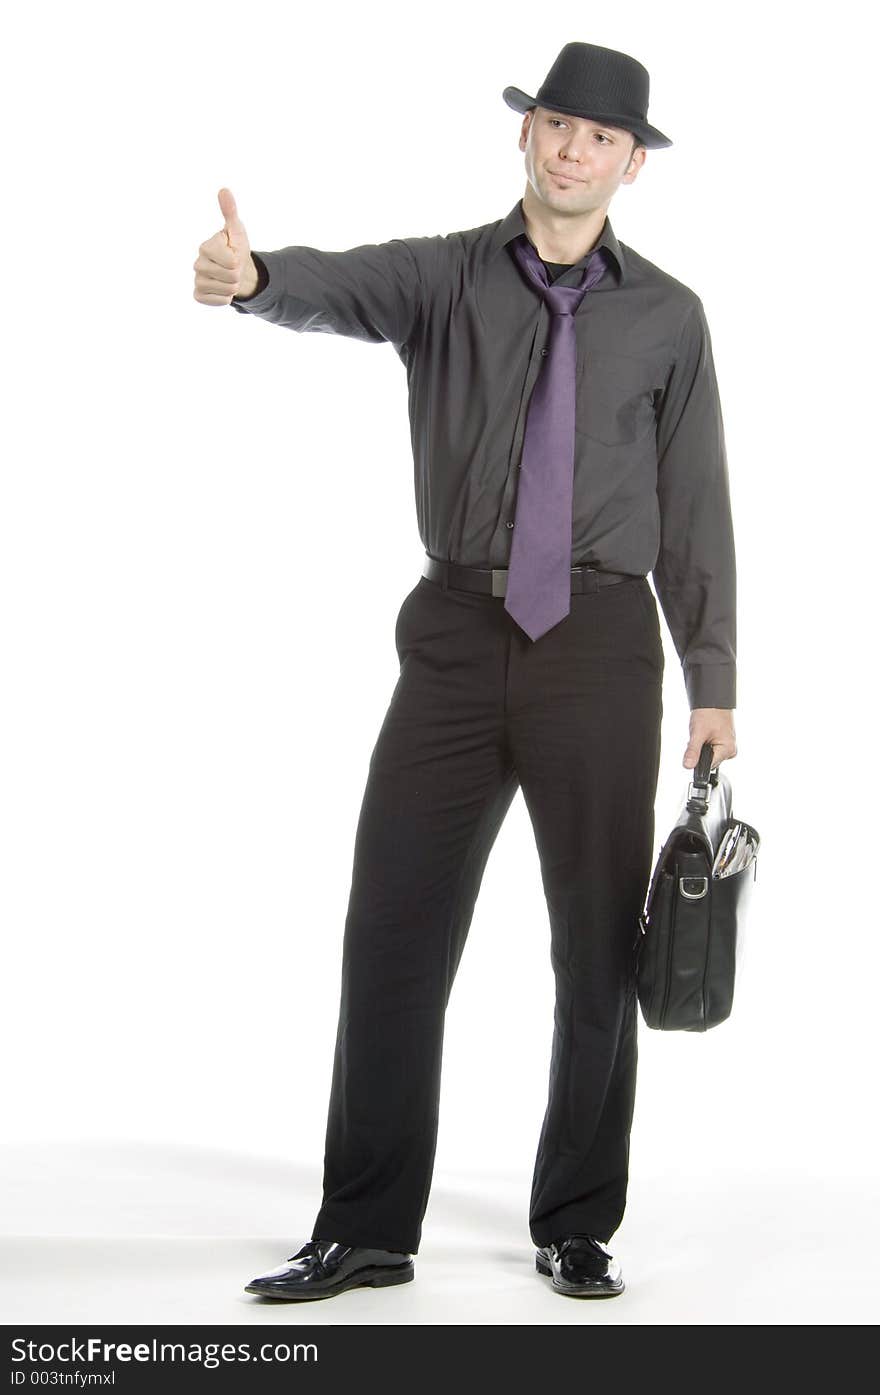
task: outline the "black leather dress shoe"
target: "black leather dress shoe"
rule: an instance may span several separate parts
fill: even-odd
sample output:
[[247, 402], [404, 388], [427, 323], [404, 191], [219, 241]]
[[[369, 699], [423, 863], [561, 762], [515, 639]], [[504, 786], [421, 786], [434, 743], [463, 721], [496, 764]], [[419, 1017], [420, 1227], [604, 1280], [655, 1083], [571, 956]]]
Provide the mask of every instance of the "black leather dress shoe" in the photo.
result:
[[408, 1282], [414, 1279], [414, 1266], [412, 1256], [402, 1252], [347, 1246], [327, 1240], [310, 1240], [281, 1267], [252, 1281], [245, 1288], [245, 1292], [268, 1298], [286, 1301], [321, 1299], [358, 1286], [380, 1287]]
[[620, 1265], [593, 1236], [573, 1234], [536, 1250], [536, 1267], [538, 1272], [552, 1278], [552, 1287], [557, 1292], [576, 1297], [597, 1297], [614, 1296], [622, 1292], [625, 1288]]

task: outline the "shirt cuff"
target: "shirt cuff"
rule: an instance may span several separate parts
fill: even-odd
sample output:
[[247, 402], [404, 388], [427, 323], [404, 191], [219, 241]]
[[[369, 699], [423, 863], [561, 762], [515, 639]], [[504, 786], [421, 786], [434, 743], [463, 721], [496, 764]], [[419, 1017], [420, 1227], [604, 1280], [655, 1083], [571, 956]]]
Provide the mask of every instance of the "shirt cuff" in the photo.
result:
[[280, 266], [272, 266], [273, 257], [271, 253], [257, 253], [252, 250], [251, 255], [257, 268], [258, 276], [257, 289], [253, 295], [243, 300], [233, 297], [230, 307], [241, 313], [258, 313], [274, 301], [280, 284]]
[[684, 678], [690, 709], [703, 708], [715, 708], [733, 710], [736, 706], [736, 669], [734, 665], [726, 664], [691, 665], [684, 672]]

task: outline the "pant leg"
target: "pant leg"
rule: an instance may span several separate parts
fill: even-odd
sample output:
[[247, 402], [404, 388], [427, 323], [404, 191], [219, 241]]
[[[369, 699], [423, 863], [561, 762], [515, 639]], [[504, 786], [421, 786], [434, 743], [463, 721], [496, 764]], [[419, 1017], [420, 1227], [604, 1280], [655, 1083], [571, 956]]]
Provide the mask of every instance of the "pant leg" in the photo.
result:
[[492, 598], [449, 591], [423, 577], [403, 603], [395, 631], [401, 672], [371, 759], [355, 842], [352, 884], [343, 942], [342, 985], [324, 1158], [324, 1196], [311, 1237], [416, 1253], [428, 1199], [436, 1146], [445, 1012], [488, 856], [518, 785], [504, 737], [505, 624]]
[[570, 615], [536, 644], [513, 643], [510, 688], [510, 735], [512, 751], [536, 838], [551, 929], [551, 955], [556, 995], [548, 1102], [537, 1151], [529, 1213], [531, 1237], [540, 1246], [571, 1232], [586, 1232], [606, 1242], [620, 1223], [625, 1208], [637, 1062], [637, 1007], [634, 943], [651, 869], [654, 833], [654, 803], [659, 770], [664, 660], [656, 604], [646, 580], [605, 587], [592, 595], [573, 595]]

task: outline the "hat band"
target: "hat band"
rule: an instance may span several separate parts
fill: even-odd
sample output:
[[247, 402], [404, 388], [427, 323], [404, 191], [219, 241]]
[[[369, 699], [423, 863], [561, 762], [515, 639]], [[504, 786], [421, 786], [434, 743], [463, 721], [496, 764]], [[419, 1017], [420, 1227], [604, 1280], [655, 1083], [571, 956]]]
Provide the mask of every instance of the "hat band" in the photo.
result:
[[536, 100], [536, 104], [546, 108], [550, 108], [569, 114], [578, 114], [579, 110], [589, 110], [597, 116], [604, 116], [610, 123], [614, 117], [622, 117], [629, 120], [645, 123], [646, 119], [643, 113], [634, 110], [626, 111], [614, 110], [598, 101], [583, 102], [575, 106], [563, 95], [560, 101], [555, 100], [556, 94], [551, 92], [545, 93], [539, 91]]

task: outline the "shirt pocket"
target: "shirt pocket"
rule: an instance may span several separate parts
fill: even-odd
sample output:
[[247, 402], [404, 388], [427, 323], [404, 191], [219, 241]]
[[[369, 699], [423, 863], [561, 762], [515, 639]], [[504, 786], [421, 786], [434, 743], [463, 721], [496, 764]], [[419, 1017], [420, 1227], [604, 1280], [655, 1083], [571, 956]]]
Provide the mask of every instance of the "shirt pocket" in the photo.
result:
[[635, 442], [656, 430], [654, 399], [656, 387], [654, 370], [650, 360], [604, 351], [587, 351], [578, 371], [575, 422], [577, 432], [607, 445], [617, 445]]

